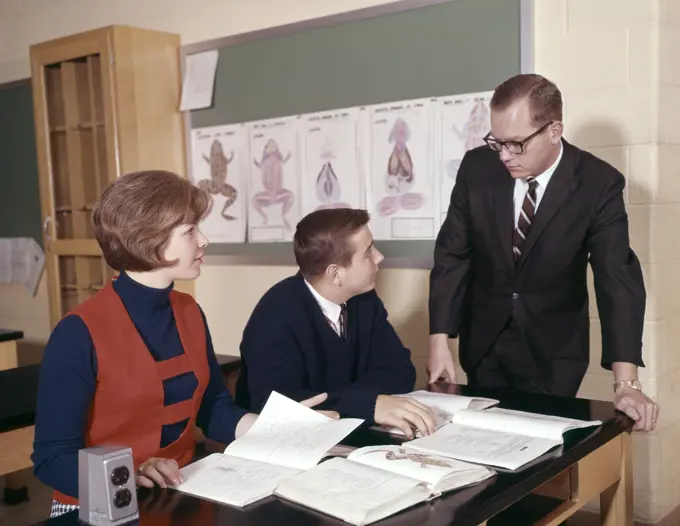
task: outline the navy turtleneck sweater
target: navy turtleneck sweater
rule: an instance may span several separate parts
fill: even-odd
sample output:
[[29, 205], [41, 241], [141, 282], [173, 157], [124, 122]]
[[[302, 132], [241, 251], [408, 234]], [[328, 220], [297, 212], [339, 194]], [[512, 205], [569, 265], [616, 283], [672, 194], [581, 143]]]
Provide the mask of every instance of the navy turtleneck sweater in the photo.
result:
[[[80, 317], [70, 315], [63, 318], [54, 329], [47, 344], [42, 362], [38, 393], [33, 459], [35, 476], [45, 484], [69, 496], [78, 498], [78, 450], [85, 447], [85, 432], [89, 408], [96, 389], [97, 367], [96, 355], [88, 329]], [[184, 354], [169, 299], [172, 286], [165, 289], [155, 289], [139, 284], [122, 271], [113, 286], [150, 352], [156, 361], [162, 361]], [[207, 354], [210, 371], [210, 379], [197, 416], [197, 424], [208, 438], [223, 443], [234, 441], [236, 425], [246, 411], [236, 405], [225, 386], [206, 322]], [[191, 399], [198, 383], [193, 373], [187, 373], [164, 381], [165, 406]], [[167, 446], [179, 437], [188, 421], [182, 421], [162, 427], [160, 448]]]

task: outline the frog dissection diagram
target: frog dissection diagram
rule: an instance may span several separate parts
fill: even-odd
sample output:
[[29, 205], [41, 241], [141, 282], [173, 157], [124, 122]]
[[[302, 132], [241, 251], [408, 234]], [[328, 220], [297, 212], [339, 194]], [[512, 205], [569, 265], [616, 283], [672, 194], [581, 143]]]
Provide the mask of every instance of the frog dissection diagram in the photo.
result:
[[246, 129], [243, 125], [225, 125], [192, 130], [191, 163], [193, 183], [210, 197], [209, 208], [200, 225], [201, 230], [211, 243], [238, 243], [245, 242], [247, 217], [246, 187], [247, 183], [245, 167], [247, 161], [248, 149]]
[[213, 197], [219, 195], [225, 197], [226, 200], [221, 211], [221, 216], [226, 220], [235, 220], [236, 217], [226, 212], [234, 203], [238, 196], [238, 191], [228, 181], [228, 166], [233, 160], [235, 155], [232, 149], [229, 158], [226, 157], [222, 143], [218, 139], [214, 139], [210, 148], [210, 156], [203, 154], [202, 157], [209, 166], [210, 170], [210, 178], [198, 180], [197, 186], [211, 196], [209, 214], [212, 208], [214, 202]]

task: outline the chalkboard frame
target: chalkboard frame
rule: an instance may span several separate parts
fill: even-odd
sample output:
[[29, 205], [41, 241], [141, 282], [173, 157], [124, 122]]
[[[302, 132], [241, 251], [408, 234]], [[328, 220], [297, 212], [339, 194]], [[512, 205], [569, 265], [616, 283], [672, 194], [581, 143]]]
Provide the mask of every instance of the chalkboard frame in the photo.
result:
[[[444, 4], [459, 0], [401, 0], [396, 2], [301, 21], [194, 43], [183, 46], [181, 50], [181, 64], [183, 77], [186, 57], [195, 53], [253, 42], [259, 40], [281, 37], [312, 30]], [[282, 266], [295, 265], [292, 243], [246, 243], [212, 243], [206, 249], [210, 264], [231, 265], [260, 265]], [[432, 252], [435, 240], [409, 240], [407, 241], [376, 241], [376, 245], [385, 255], [381, 268], [401, 268], [428, 269], [432, 267]], [[533, 45], [534, 31], [533, 0], [520, 0], [519, 33], [520, 43], [520, 72], [525, 73], [532, 72], [534, 65]], [[191, 158], [191, 148], [192, 112], [186, 111], [184, 115], [187, 161], [186, 172], [190, 178], [192, 173]]]

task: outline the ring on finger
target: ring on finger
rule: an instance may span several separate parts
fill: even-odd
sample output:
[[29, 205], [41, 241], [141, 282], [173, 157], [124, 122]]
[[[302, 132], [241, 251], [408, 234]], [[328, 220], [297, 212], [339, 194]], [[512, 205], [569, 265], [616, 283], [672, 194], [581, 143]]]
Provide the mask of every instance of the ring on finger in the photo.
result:
[[144, 469], [146, 468], [147, 464], [145, 463], [139, 465], [136, 471], [138, 475], [143, 475]]

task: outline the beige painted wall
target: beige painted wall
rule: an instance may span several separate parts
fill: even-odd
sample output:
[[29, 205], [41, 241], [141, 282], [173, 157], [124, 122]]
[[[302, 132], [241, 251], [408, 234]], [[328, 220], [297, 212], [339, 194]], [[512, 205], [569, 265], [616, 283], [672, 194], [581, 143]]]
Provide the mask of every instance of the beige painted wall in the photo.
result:
[[[677, 0], [534, 0], [536, 70], [557, 82], [565, 96], [566, 139], [610, 161], [628, 176], [626, 197], [630, 219], [632, 244], [643, 262], [648, 294], [644, 341], [647, 368], [641, 372], [646, 388], [664, 407], [658, 432], [635, 438], [635, 516], [648, 522], [659, 518], [680, 502], [680, 456], [676, 445], [680, 436], [680, 415], [677, 402], [680, 385], [680, 358], [672, 347], [680, 334], [680, 174], [676, 173], [680, 164], [680, 74], [673, 64], [680, 52], [680, 11]], [[116, 2], [65, 0], [54, 2], [0, 0], [0, 83], [28, 76], [27, 47], [32, 43], [103, 25], [120, 23], [178, 32], [184, 44], [381, 3], [377, 0], [288, 0], [284, 3], [274, 0], [197, 0], [191, 5], [180, 0], [120, 0]], [[267, 287], [296, 270], [289, 267], [247, 267], [225, 265], [219, 257], [210, 257], [197, 284], [196, 293], [207, 314], [218, 354], [238, 354], [239, 337], [250, 310]], [[424, 270], [383, 270], [377, 288], [403, 341], [412, 349], [420, 380], [424, 380], [427, 327], [428, 274]], [[29, 338], [44, 340], [50, 332], [44, 282], [35, 298], [19, 287], [0, 287], [0, 325], [25, 329]], [[579, 395], [611, 400], [611, 376], [599, 368], [599, 328], [594, 301], [591, 302], [593, 363]]]
[[[626, 199], [630, 223], [631, 242], [642, 262], [648, 295], [644, 335], [644, 358], [648, 367], [640, 371], [646, 389], [662, 406], [659, 429], [652, 434], [635, 436], [635, 513], [638, 518], [650, 522], [660, 519], [680, 503], [680, 455], [677, 445], [680, 434], [680, 414], [677, 401], [680, 384], [680, 355], [675, 348], [680, 334], [680, 204], [680, 126], [677, 119], [680, 108], [680, 74], [676, 64], [680, 43], [680, 3], [675, 0], [535, 0], [535, 70], [554, 80], [562, 89], [566, 105], [565, 122], [567, 139], [615, 164], [627, 177]], [[611, 399], [611, 377], [598, 366], [600, 348], [598, 319], [592, 321], [592, 364], [581, 391], [581, 395]], [[595, 318], [597, 311], [592, 300], [591, 313]]]

